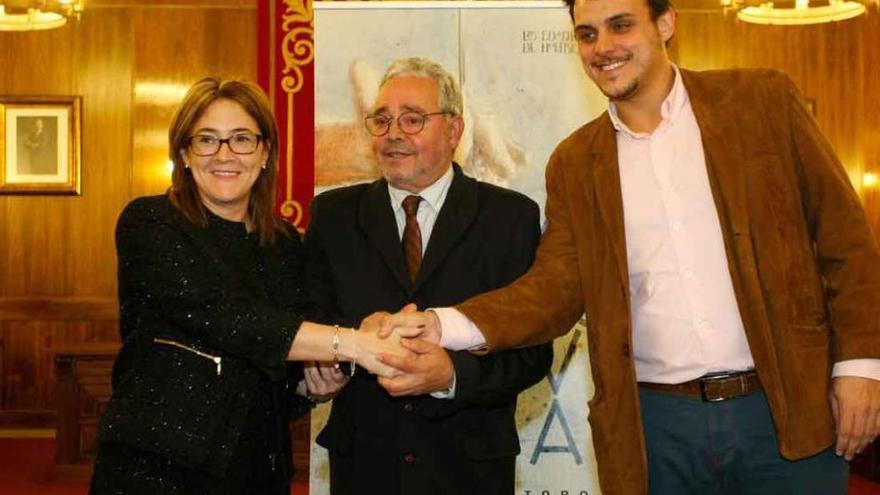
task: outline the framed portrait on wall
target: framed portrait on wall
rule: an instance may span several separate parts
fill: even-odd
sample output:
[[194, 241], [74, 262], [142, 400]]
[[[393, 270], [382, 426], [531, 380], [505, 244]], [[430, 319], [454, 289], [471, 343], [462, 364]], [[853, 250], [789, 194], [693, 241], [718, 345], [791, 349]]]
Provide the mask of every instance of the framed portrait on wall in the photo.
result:
[[71, 194], [76, 195], [80, 193], [81, 140], [81, 96], [0, 96], [0, 194]]

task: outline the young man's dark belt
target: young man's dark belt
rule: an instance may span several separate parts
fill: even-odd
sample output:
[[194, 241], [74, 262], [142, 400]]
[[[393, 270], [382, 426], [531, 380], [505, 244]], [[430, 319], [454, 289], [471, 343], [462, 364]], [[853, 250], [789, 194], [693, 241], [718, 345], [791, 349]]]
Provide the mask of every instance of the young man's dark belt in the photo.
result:
[[750, 371], [707, 375], [694, 380], [678, 384], [667, 384], [644, 382], [639, 382], [639, 387], [648, 390], [691, 397], [699, 398], [706, 402], [718, 402], [751, 394], [762, 389], [761, 385], [756, 372], [752, 370]]

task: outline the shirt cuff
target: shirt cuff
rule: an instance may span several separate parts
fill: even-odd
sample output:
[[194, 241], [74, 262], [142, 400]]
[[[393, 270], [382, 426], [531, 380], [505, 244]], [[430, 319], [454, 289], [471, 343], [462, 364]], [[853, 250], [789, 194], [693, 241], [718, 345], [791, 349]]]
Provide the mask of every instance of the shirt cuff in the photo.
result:
[[453, 308], [431, 308], [427, 311], [433, 311], [437, 316], [440, 322], [441, 328], [441, 333], [440, 346], [452, 351], [480, 349], [485, 346], [486, 342], [485, 338], [477, 326], [461, 312]]
[[845, 376], [853, 376], [872, 379], [876, 380], [880, 380], [880, 359], [875, 359], [867, 358], [865, 359], [858, 359], [846, 360], [835, 363], [832, 370], [832, 377]]
[[431, 397], [439, 399], [445, 399], [450, 400], [455, 398], [456, 386], [456, 377], [454, 372], [453, 374], [453, 382], [451, 386], [447, 389], [434, 392], [430, 393]]

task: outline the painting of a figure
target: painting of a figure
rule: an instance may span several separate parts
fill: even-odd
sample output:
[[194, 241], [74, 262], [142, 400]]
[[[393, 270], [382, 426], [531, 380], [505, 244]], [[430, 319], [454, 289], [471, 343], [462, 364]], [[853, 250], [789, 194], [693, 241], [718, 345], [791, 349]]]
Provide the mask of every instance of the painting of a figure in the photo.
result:
[[16, 119], [18, 142], [18, 173], [24, 175], [58, 175], [57, 116], [21, 116]]
[[81, 118], [81, 96], [43, 96], [21, 95], [17, 96], [0, 96], [0, 194], [80, 194]]

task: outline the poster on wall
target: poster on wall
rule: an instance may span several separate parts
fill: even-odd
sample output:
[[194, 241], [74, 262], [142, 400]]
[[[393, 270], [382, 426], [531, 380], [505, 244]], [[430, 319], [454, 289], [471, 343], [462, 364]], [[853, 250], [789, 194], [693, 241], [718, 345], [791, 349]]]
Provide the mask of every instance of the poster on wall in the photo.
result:
[[470, 176], [524, 192], [543, 206], [545, 197], [543, 171], [550, 154], [561, 139], [605, 110], [608, 102], [587, 78], [577, 56], [568, 13], [562, 2], [497, 2], [482, 3], [456, 2], [315, 2], [315, 178], [317, 191], [378, 178], [378, 169], [370, 153], [370, 139], [361, 122], [373, 103], [383, 71], [396, 59], [413, 56], [429, 57], [458, 76], [464, 96], [465, 132], [455, 157]]
[[[608, 103], [583, 74], [573, 39], [567, 10], [560, 1], [529, 2], [318, 2], [314, 4], [315, 52], [315, 192], [376, 179], [380, 173], [370, 151], [370, 139], [361, 123], [374, 101], [384, 69], [395, 59], [417, 56], [433, 59], [459, 78], [464, 98], [465, 132], [455, 157], [468, 175], [525, 193], [543, 207], [545, 202], [544, 169], [552, 150], [564, 137], [605, 110]], [[583, 322], [554, 343], [555, 361], [546, 378], [520, 396], [517, 417], [522, 452], [517, 459], [516, 495], [599, 495], [591, 436], [587, 420], [587, 401], [593, 396]], [[310, 488], [312, 495], [327, 494], [329, 475], [326, 452], [313, 441], [325, 424], [329, 406], [325, 405], [313, 410]]]

